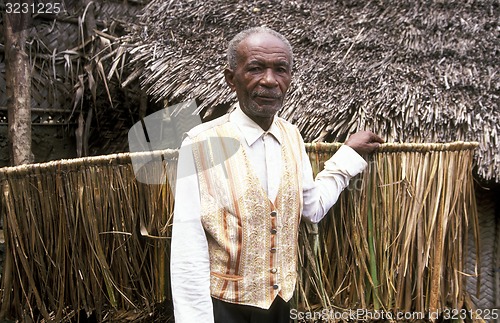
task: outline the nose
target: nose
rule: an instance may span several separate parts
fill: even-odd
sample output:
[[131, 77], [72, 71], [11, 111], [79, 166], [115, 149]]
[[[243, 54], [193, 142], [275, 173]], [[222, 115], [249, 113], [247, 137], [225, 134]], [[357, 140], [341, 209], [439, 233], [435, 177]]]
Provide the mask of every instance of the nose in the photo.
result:
[[264, 73], [260, 81], [260, 82], [263, 86], [270, 87], [274, 87], [278, 85], [278, 81], [276, 76], [272, 68], [267, 68]]

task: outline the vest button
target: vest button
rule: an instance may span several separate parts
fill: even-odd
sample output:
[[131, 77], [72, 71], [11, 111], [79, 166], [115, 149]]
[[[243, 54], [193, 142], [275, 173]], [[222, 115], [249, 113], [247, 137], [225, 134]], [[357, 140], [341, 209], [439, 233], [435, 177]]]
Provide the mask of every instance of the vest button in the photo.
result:
[[277, 212], [273, 210], [273, 212], [272, 210], [270, 214], [272, 217], [276, 217], [277, 216]]
[[275, 284], [272, 286], [274, 290], [277, 290], [279, 287], [279, 285], [277, 284]]
[[271, 234], [276, 234], [277, 232], [277, 230], [273, 228], [272, 230], [271, 228]]
[[272, 268], [271, 270], [270, 268], [270, 272], [273, 274], [277, 273], [277, 269], [276, 268]]
[[271, 254], [272, 253], [276, 253], [277, 249], [273, 247], [273, 248], [270, 249]]

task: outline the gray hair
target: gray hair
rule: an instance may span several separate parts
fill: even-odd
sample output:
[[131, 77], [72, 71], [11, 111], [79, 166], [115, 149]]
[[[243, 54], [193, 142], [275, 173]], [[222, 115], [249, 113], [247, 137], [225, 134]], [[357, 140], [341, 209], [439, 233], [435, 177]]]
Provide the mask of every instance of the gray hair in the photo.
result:
[[235, 36], [229, 43], [227, 51], [227, 55], [228, 65], [230, 69], [235, 70], [237, 63], [237, 48], [240, 43], [244, 40], [250, 36], [254, 34], [265, 33], [272, 35], [279, 39], [284, 43], [288, 50], [290, 54], [290, 68], [293, 64], [293, 53], [292, 48], [289, 42], [285, 36], [274, 30], [270, 28], [263, 26], [253, 27], [242, 31]]

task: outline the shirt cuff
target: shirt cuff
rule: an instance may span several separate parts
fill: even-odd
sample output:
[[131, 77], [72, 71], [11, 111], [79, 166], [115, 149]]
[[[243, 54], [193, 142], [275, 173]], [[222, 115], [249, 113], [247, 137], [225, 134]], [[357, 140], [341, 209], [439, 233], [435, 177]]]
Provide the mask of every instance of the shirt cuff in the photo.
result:
[[351, 177], [353, 177], [362, 172], [366, 167], [367, 163], [355, 150], [350, 147], [346, 145], [342, 145], [338, 150], [329, 160], [325, 162], [324, 169], [328, 171], [335, 171], [341, 169]]

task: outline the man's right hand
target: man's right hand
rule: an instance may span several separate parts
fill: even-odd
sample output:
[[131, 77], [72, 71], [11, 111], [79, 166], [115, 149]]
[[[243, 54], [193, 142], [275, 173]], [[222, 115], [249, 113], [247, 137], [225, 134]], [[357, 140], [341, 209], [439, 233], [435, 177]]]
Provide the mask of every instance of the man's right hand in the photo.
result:
[[348, 139], [344, 144], [355, 150], [358, 154], [363, 155], [370, 154], [374, 152], [384, 140], [382, 138], [370, 131], [360, 131], [351, 135], [350, 135]]

